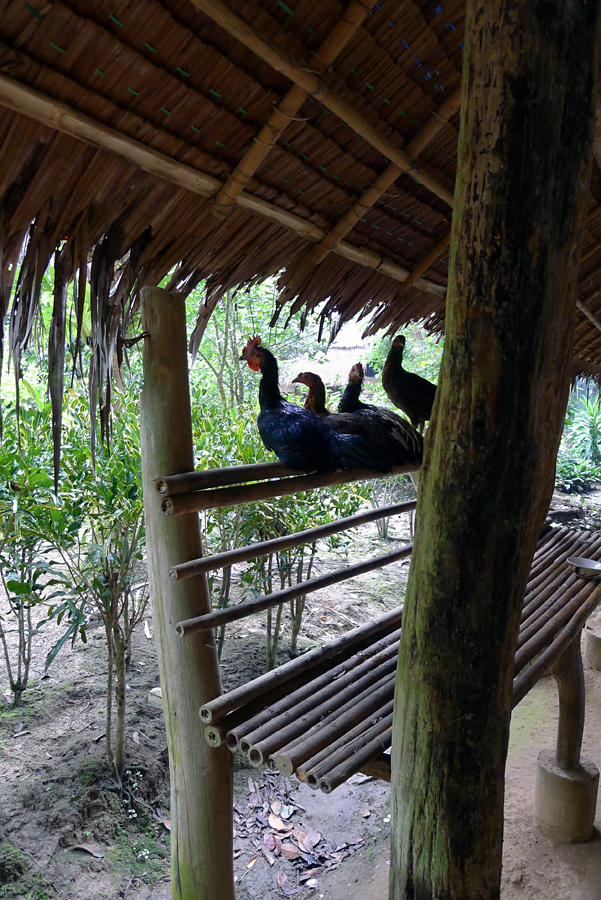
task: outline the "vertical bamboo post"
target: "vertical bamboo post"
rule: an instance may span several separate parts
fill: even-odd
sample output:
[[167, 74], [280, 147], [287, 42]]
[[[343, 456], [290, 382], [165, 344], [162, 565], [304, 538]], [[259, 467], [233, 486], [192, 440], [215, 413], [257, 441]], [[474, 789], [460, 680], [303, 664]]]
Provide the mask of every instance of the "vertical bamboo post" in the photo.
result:
[[234, 900], [232, 853], [232, 814], [233, 757], [225, 747], [215, 750], [204, 742], [198, 709], [221, 692], [218, 662], [212, 633], [200, 632], [182, 641], [175, 633], [175, 622], [211, 611], [205, 575], [176, 583], [167, 576], [171, 566], [202, 555], [198, 517], [195, 513], [175, 518], [165, 518], [153, 482], [161, 475], [192, 471], [193, 461], [184, 300], [159, 288], [142, 289], [143, 328], [147, 335], [144, 347], [144, 384], [141, 396], [141, 443], [148, 568], [169, 754], [171, 786], [171, 875], [173, 900], [186, 900], [218, 897], [222, 900]]
[[571, 642], [555, 663], [551, 671], [557, 683], [559, 695], [559, 718], [555, 762], [564, 770], [575, 771], [579, 768], [585, 716], [585, 690], [583, 666], [581, 652], [581, 633]]

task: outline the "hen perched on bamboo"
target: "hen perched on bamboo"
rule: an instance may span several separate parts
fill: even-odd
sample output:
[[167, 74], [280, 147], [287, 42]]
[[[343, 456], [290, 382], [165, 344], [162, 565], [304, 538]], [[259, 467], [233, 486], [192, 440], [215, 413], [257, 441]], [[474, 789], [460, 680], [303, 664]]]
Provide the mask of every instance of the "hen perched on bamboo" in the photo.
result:
[[260, 344], [260, 337], [256, 336], [248, 340], [240, 358], [245, 360], [253, 371], [260, 371], [262, 376], [259, 387], [260, 412], [257, 420], [258, 430], [265, 446], [274, 452], [283, 463], [292, 469], [304, 472], [327, 472], [339, 469], [371, 469], [386, 473], [392, 468], [393, 462], [385, 452], [376, 448], [361, 434], [339, 434], [315, 413], [284, 400], [280, 392], [277, 360], [268, 349]]
[[341, 434], [363, 434], [379, 454], [385, 453], [392, 461], [394, 466], [420, 463], [422, 458], [423, 444], [421, 437], [411, 426], [395, 413], [389, 410], [364, 404], [355, 412], [331, 413], [326, 406], [326, 393], [324, 384], [319, 375], [309, 372], [302, 372], [292, 382], [305, 384], [309, 389], [305, 401], [305, 408], [321, 416], [331, 428]]
[[402, 363], [406, 339], [404, 335], [400, 335], [393, 340], [382, 373], [382, 386], [391, 402], [408, 416], [413, 426], [422, 432], [426, 423], [431, 417], [437, 386], [423, 377], [404, 369]]

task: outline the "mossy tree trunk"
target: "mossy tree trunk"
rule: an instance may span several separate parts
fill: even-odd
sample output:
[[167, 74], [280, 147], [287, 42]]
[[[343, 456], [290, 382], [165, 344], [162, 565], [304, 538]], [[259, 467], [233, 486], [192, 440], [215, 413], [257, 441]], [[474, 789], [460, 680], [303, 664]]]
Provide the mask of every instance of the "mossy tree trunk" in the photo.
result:
[[149, 579], [169, 754], [171, 785], [171, 875], [173, 900], [234, 900], [232, 841], [233, 835], [232, 805], [233, 755], [224, 747], [217, 750], [210, 748], [203, 738], [198, 708], [221, 693], [217, 656], [212, 632], [202, 632], [180, 639], [174, 629], [179, 620], [202, 615], [211, 609], [205, 575], [177, 582], [168, 579], [168, 567], [203, 555], [197, 513], [167, 518], [162, 513], [159, 495], [152, 484], [157, 477], [193, 470], [193, 457], [184, 300], [159, 288], [145, 288], [142, 292], [143, 327], [146, 334], [144, 349], [144, 384], [141, 400], [142, 467]]
[[592, 129], [595, 104], [600, 0], [532, 2], [528, 0], [473, 0], [468, 7], [458, 179], [455, 194], [445, 346], [435, 409], [421, 471], [416, 540], [406, 599], [397, 683], [393, 748], [393, 819], [390, 897], [396, 900], [491, 900], [500, 894], [504, 772], [509, 732], [513, 661], [522, 599], [536, 541], [552, 494], [556, 456], [567, 399], [567, 365], [572, 349], [577, 274], [590, 170]]

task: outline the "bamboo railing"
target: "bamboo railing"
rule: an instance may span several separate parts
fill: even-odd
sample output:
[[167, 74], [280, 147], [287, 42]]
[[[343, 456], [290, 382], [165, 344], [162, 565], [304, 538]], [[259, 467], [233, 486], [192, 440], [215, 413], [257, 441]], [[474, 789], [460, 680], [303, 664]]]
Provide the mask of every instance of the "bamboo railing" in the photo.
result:
[[[158, 491], [164, 494], [162, 505], [165, 515], [178, 515], [235, 505], [283, 496], [287, 496], [321, 487], [348, 483], [353, 481], [374, 479], [383, 477], [383, 473], [369, 470], [347, 470], [328, 473], [315, 473], [300, 475], [275, 463], [279, 468], [278, 475], [283, 474], [292, 476], [249, 484], [238, 484], [228, 487], [218, 487], [215, 483], [215, 489], [198, 490], [177, 492], [173, 487], [175, 479], [195, 478], [202, 481], [202, 476], [210, 473], [192, 473], [182, 476], [169, 476], [168, 494], [162, 489], [167, 483], [166, 476], [155, 482]], [[420, 469], [417, 465], [396, 466], [388, 475], [408, 473]], [[254, 466], [240, 467], [240, 469], [255, 470], [255, 475], [239, 476], [239, 481], [253, 482], [257, 477], [265, 477], [265, 469], [262, 476], [257, 474]], [[222, 477], [217, 473], [224, 473], [223, 478], [234, 479], [234, 469], [221, 469], [213, 471], [213, 478]], [[219, 484], [233, 485], [233, 481], [224, 481]]]

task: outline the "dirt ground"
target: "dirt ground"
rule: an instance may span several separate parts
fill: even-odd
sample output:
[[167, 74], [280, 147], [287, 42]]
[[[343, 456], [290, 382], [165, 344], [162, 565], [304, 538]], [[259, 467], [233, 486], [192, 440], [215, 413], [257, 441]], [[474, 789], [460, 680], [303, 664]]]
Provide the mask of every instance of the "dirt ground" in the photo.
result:
[[[169, 900], [169, 797], [167, 752], [162, 712], [148, 706], [148, 691], [159, 684], [151, 615], [136, 630], [128, 682], [128, 798], [116, 793], [104, 759], [106, 655], [101, 624], [90, 622], [88, 643], [62, 650], [45, 677], [43, 660], [60, 632], [49, 624], [39, 633], [25, 706], [14, 710], [0, 698], [0, 895], [13, 900], [118, 900]], [[234, 858], [238, 900], [274, 900], [288, 896], [325, 898], [332, 900], [386, 900], [389, 865], [390, 791], [386, 784], [359, 775], [327, 797], [291, 779], [236, 764]], [[545, 677], [514, 711], [506, 783], [503, 900], [601, 900], [601, 797], [598, 806], [594, 840], [582, 845], [561, 845], [541, 835], [533, 826], [533, 794], [538, 751], [555, 746], [558, 696], [552, 679]], [[309, 598], [302, 635], [305, 647], [329, 638], [395, 605], [403, 594], [408, 560]], [[264, 662], [264, 616], [230, 626], [221, 667], [226, 688], [261, 673]], [[587, 711], [583, 753], [601, 768], [601, 672], [586, 669]], [[387, 541], [379, 538], [374, 525], [359, 530], [348, 556], [353, 560], [389, 551], [407, 539], [406, 523], [397, 520]], [[556, 497], [559, 516], [595, 530], [601, 529], [600, 493], [583, 498]], [[339, 554], [320, 554], [319, 572], [341, 565]], [[3, 663], [0, 667], [0, 693], [8, 689]], [[287, 658], [285, 634], [281, 643], [281, 662]]]

